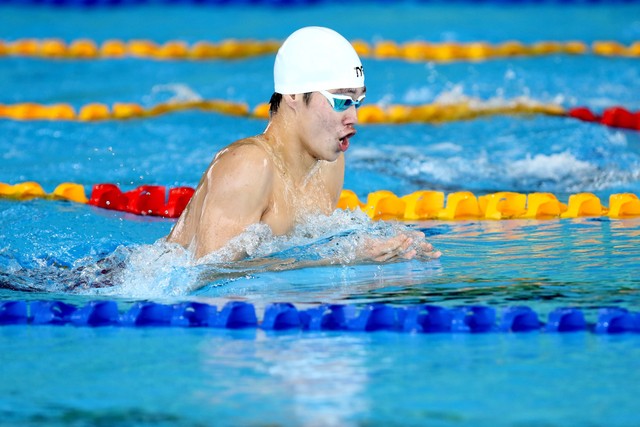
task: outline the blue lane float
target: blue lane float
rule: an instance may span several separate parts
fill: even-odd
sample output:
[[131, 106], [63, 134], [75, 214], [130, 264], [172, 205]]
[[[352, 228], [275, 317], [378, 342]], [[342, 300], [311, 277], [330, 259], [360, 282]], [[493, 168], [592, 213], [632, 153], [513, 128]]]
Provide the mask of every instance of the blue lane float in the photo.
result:
[[[37, 7], [44, 5], [63, 7], [79, 7], [83, 8], [100, 7], [120, 7], [144, 5], [186, 5], [190, 4], [216, 6], [252, 6], [259, 5], [281, 7], [296, 7], [312, 5], [338, 3], [338, 0], [0, 0], [0, 5], [5, 4]], [[585, 3], [585, 0], [487, 0], [486, 3], [507, 4], [555, 4], [559, 5]], [[636, 3], [640, 0], [586, 0], [586, 3], [599, 4], [615, 4]], [[414, 0], [407, 3], [428, 4], [435, 4], [442, 3], [442, 0]], [[397, 0], [378, 0], [382, 4], [397, 4]], [[479, 0], [459, 0], [458, 3], [477, 3]], [[364, 4], [364, 0], [355, 0], [358, 1]]]
[[71, 325], [79, 327], [195, 327], [231, 329], [258, 328], [269, 331], [297, 330], [302, 331], [340, 331], [359, 332], [392, 331], [412, 333], [511, 333], [534, 332], [559, 333], [587, 331], [599, 334], [640, 333], [640, 312], [633, 312], [621, 307], [599, 308], [596, 323], [588, 323], [582, 311], [576, 308], [558, 308], [549, 313], [547, 322], [542, 322], [534, 310], [526, 306], [516, 306], [497, 309], [488, 306], [474, 305], [449, 308], [429, 304], [400, 307], [383, 304], [355, 305], [326, 304], [299, 311], [292, 303], [273, 303], [266, 306], [262, 320], [258, 320], [255, 308], [252, 304], [240, 301], [233, 301], [226, 304], [219, 311], [216, 306], [195, 302], [186, 302], [175, 304], [163, 304], [151, 302], [136, 302], [122, 313], [115, 301], [91, 301], [81, 307], [61, 301], [49, 301], [5, 301], [0, 303], [0, 325]]

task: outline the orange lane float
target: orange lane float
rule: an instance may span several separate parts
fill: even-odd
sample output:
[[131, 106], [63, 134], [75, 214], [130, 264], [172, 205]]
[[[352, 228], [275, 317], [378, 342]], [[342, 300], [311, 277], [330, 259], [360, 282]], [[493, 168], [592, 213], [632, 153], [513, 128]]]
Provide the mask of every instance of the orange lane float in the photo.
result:
[[[191, 110], [209, 111], [232, 116], [265, 119], [269, 118], [269, 103], [258, 104], [251, 112], [247, 104], [221, 100], [195, 100], [193, 101], [176, 101], [159, 104], [146, 108], [138, 104], [117, 102], [111, 106], [101, 103], [91, 103], [81, 106], [78, 112], [69, 104], [44, 105], [35, 103], [22, 103], [6, 105], [0, 104], [0, 118], [25, 121], [38, 120], [75, 120], [89, 122], [109, 120], [121, 120], [135, 118], [147, 118], [178, 111]], [[515, 101], [496, 106], [477, 100], [471, 101], [464, 101], [454, 104], [392, 105], [386, 108], [376, 105], [365, 105], [359, 109], [359, 122], [366, 124], [388, 123], [392, 124], [409, 123], [438, 123], [472, 119], [478, 117], [494, 115], [530, 115], [539, 114], [557, 116], [566, 116], [564, 109], [557, 105]]]
[[0, 104], [0, 118], [22, 121], [51, 120], [94, 122], [109, 120], [124, 120], [136, 118], [147, 118], [178, 111], [191, 110], [209, 111], [228, 115], [244, 117], [252, 117], [246, 104], [219, 100], [199, 100], [195, 101], [170, 102], [163, 103], [147, 108], [135, 103], [116, 102], [112, 106], [102, 103], [91, 103], [81, 106], [77, 112], [70, 104], [63, 103], [50, 105], [45, 105], [29, 102], [6, 105]]
[[108, 39], [100, 44], [90, 39], [77, 39], [67, 43], [60, 39], [39, 39], [30, 38], [11, 41], [0, 40], [0, 56], [14, 56], [65, 59], [74, 59], [121, 58], [128, 57], [146, 59], [170, 60], [236, 59], [276, 53], [281, 43], [274, 40], [245, 40], [227, 39], [216, 43], [208, 41], [199, 41], [191, 45], [181, 40], [170, 40], [162, 44], [146, 39], [137, 39], [126, 41], [115, 39]]
[[629, 193], [625, 193], [621, 194], [617, 194], [611, 195], [608, 216], [612, 218], [620, 218], [640, 216], [640, 199], [635, 194]]
[[[123, 40], [109, 39], [101, 43], [87, 39], [76, 39], [68, 43], [60, 39], [43, 39], [28, 38], [9, 41], [0, 39], [0, 56], [25, 56], [64, 59], [122, 58], [127, 57], [163, 60], [195, 60], [218, 59], [232, 60], [276, 53], [282, 41], [272, 40], [250, 40], [227, 39], [217, 42], [203, 40], [190, 44], [182, 40], [171, 40], [161, 43], [146, 39]], [[528, 44], [512, 40], [493, 44], [483, 41], [465, 42], [432, 42], [421, 40], [415, 40], [401, 43], [391, 40], [381, 40], [372, 44], [362, 40], [353, 40], [352, 44], [360, 56], [382, 60], [391, 59], [411, 61], [423, 61], [446, 62], [465, 60], [478, 61], [498, 58], [552, 55], [580, 55], [591, 54], [608, 57], [640, 57], [640, 40], [626, 45], [616, 41], [601, 40], [593, 42], [590, 46], [581, 41], [540, 41]]]
[[609, 216], [611, 218], [623, 218], [640, 216], [640, 199], [633, 193], [614, 194], [610, 196], [608, 209], [602, 205], [599, 198], [591, 193], [578, 193], [570, 196], [567, 204], [562, 203], [552, 193], [531, 193], [527, 195], [513, 192], [499, 192], [476, 197], [473, 193], [466, 191], [450, 193], [445, 197], [444, 192], [432, 191], [419, 191], [400, 197], [387, 190], [381, 190], [368, 194], [366, 203], [361, 203], [354, 191], [344, 190], [338, 204], [338, 208], [351, 210], [360, 209], [373, 219], [392, 219], [408, 221], [423, 220], [494, 220], [517, 219], [544, 219]]
[[526, 207], [527, 197], [525, 194], [510, 192], [500, 192], [481, 196], [478, 197], [478, 206], [480, 211], [484, 213], [485, 218], [494, 220], [515, 218], [523, 216], [527, 212]]
[[[569, 195], [568, 204], [560, 202], [553, 193], [532, 193], [500, 192], [477, 196], [469, 191], [452, 192], [445, 196], [444, 192], [423, 190], [400, 196], [388, 190], [380, 190], [367, 194], [366, 204], [362, 202], [352, 190], [343, 190], [337, 208], [347, 210], [361, 210], [374, 220], [393, 220], [408, 221], [431, 220], [470, 220], [547, 219], [589, 217], [627, 218], [640, 216], [640, 199], [633, 193], [612, 194], [609, 199], [609, 208], [602, 205], [598, 197], [588, 192]], [[129, 191], [123, 191], [115, 184], [106, 183], [94, 185], [90, 197], [86, 198], [83, 185], [73, 183], [61, 183], [48, 195], [38, 182], [25, 182], [12, 185], [0, 183], [0, 198], [23, 200], [41, 198], [86, 203], [101, 208], [134, 214], [178, 218], [196, 190], [190, 187], [177, 187], [169, 189], [167, 198], [167, 187], [155, 185], [143, 185]]]
[[544, 104], [532, 101], [524, 102], [517, 100], [505, 102], [499, 105], [495, 105], [490, 102], [485, 102], [477, 100], [471, 100], [454, 103], [436, 103], [417, 105], [391, 105], [385, 108], [378, 105], [364, 105], [359, 109], [358, 116], [359, 123], [372, 124], [428, 123], [440, 123], [473, 119], [481, 117], [501, 115], [537, 115], [560, 116], [566, 115], [564, 108], [555, 104]]
[[[582, 121], [595, 122], [610, 127], [640, 130], [640, 111], [633, 112], [619, 106], [606, 109], [601, 116], [584, 107], [574, 108], [568, 111], [556, 104], [544, 104], [532, 101], [511, 100], [496, 104], [490, 101], [472, 99], [455, 103], [437, 103], [417, 105], [392, 105], [385, 107], [378, 105], [364, 105], [359, 109], [358, 118], [361, 124], [443, 123], [499, 115], [542, 115], [574, 118]], [[246, 104], [215, 99], [211, 100], [173, 101], [149, 107], [144, 107], [136, 103], [115, 102], [112, 106], [101, 103], [91, 103], [81, 106], [77, 112], [71, 105], [64, 103], [46, 105], [28, 102], [6, 105], [0, 104], [0, 118], [23, 121], [44, 120], [55, 120], [97, 122], [108, 120], [125, 120], [139, 118], [148, 118], [179, 111], [197, 110], [247, 118], [262, 119], [269, 119], [269, 104], [265, 103], [259, 104], [251, 111]]]
[[62, 183], [57, 186], [51, 194], [47, 194], [39, 183], [31, 181], [11, 185], [4, 183], [0, 183], [0, 197], [18, 200], [29, 200], [35, 198], [43, 198], [72, 201], [79, 203], [87, 203], [88, 199], [86, 198], [83, 186], [75, 183]]

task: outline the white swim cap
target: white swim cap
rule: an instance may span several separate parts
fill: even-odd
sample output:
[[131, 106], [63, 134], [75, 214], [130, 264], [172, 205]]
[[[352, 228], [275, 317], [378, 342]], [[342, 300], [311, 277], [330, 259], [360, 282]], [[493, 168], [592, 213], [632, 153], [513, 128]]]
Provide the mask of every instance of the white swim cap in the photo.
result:
[[352, 45], [342, 36], [333, 30], [322, 27], [305, 27], [296, 31], [289, 36], [280, 48], [275, 59], [274, 72], [274, 80], [275, 92], [282, 94], [294, 94], [312, 92], [322, 90], [355, 88], [364, 87], [364, 73], [361, 61]]

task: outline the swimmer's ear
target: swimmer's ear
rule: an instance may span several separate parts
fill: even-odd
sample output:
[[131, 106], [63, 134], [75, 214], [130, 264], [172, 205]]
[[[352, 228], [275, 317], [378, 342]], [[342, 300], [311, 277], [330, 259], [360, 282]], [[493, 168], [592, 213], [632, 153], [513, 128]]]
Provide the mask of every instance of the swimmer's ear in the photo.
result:
[[297, 109], [297, 106], [302, 98], [302, 95], [291, 94], [289, 95], [283, 95], [283, 99], [287, 105], [288, 106], [293, 109]]

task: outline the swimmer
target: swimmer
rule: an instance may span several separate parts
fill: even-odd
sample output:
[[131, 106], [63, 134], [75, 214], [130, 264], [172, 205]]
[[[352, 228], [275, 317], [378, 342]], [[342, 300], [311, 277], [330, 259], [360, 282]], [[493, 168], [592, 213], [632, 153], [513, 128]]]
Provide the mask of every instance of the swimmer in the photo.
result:
[[[356, 111], [365, 98], [364, 69], [356, 52], [349, 42], [334, 30], [321, 27], [306, 27], [296, 31], [287, 38], [277, 53], [274, 68], [275, 91], [270, 100], [270, 120], [264, 133], [237, 141], [218, 152], [202, 177], [190, 202], [168, 236], [166, 241], [179, 244], [192, 251], [196, 259], [220, 250], [251, 225], [260, 223], [268, 225], [274, 235], [286, 235], [307, 216], [320, 214], [329, 215], [335, 210], [342, 190], [345, 168], [344, 154], [356, 133], [357, 116]], [[408, 231], [388, 239], [367, 239], [359, 249], [354, 262], [387, 262], [395, 259], [436, 258], [440, 256], [418, 231]], [[242, 249], [230, 256], [229, 261], [241, 260], [248, 255]], [[336, 260], [323, 260], [328, 265]]]

